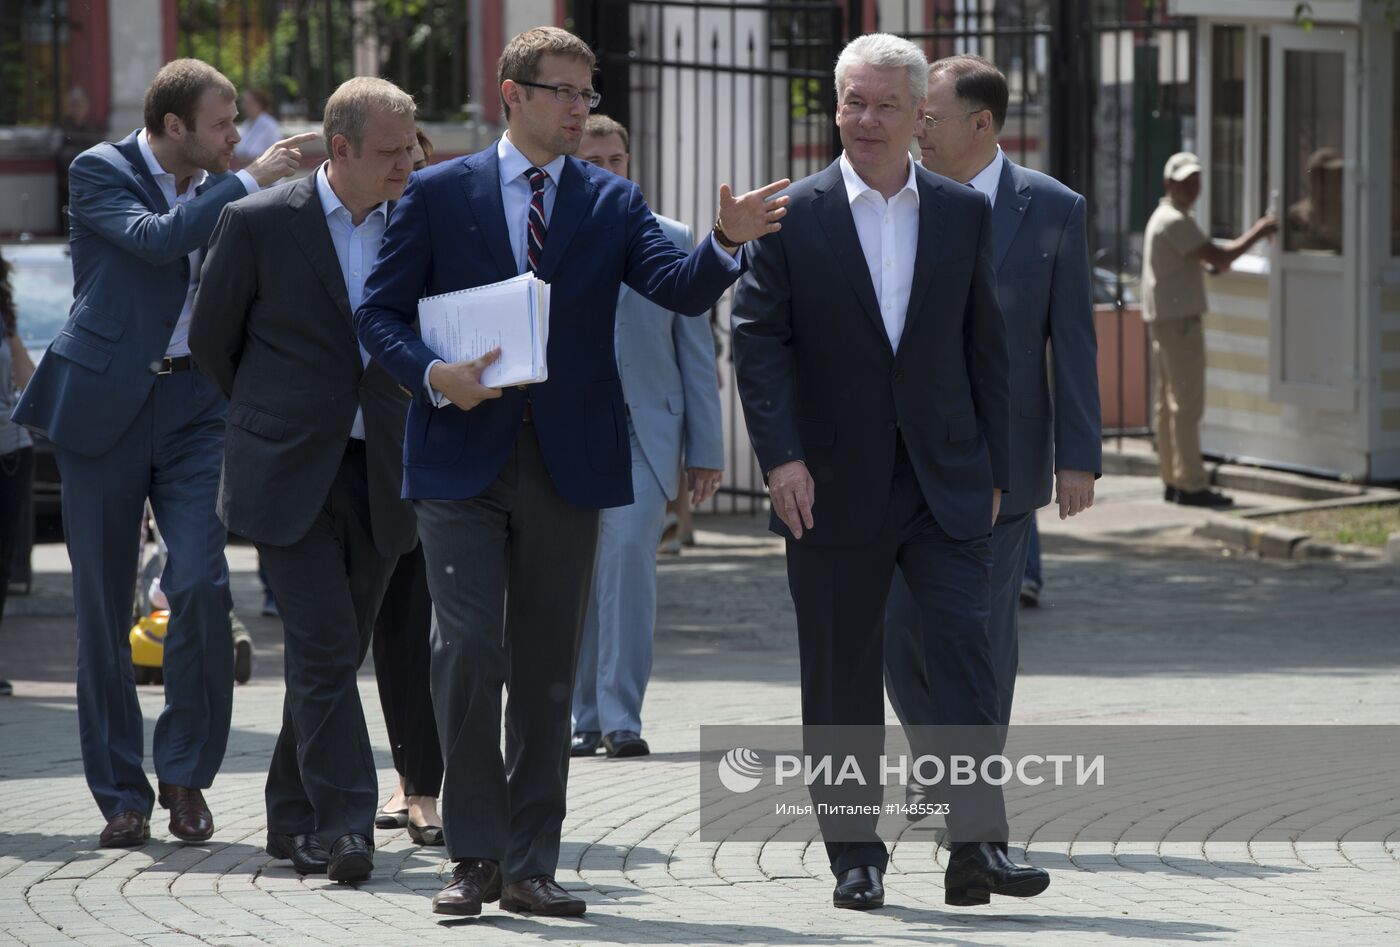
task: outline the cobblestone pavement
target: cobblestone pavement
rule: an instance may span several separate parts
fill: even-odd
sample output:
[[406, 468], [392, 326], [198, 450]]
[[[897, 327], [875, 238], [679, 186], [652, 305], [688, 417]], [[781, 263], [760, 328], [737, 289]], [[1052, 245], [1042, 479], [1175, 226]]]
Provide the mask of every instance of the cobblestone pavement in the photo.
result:
[[[375, 877], [357, 890], [299, 876], [264, 854], [263, 776], [280, 717], [280, 627], [268, 619], [249, 618], [259, 651], [254, 680], [236, 691], [233, 733], [224, 770], [208, 797], [219, 827], [211, 844], [172, 845], [158, 813], [153, 843], [130, 853], [95, 849], [101, 821], [82, 780], [74, 711], [71, 617], [25, 617], [7, 621], [0, 632], [0, 666], [17, 687], [0, 711], [0, 943], [173, 945], [510, 943], [745, 944], [1400, 944], [1400, 841], [1311, 846], [1264, 843], [1030, 845], [1028, 859], [1053, 871], [1051, 890], [1032, 900], [997, 899], [986, 909], [944, 907], [940, 856], [925, 841], [896, 842], [885, 910], [863, 914], [830, 908], [831, 879], [820, 843], [700, 842], [697, 791], [699, 724], [797, 722], [797, 649], [780, 548], [751, 516], [702, 518], [701, 547], [662, 561], [657, 661], [646, 710], [649, 759], [574, 761], [559, 878], [590, 902], [583, 920], [533, 919], [489, 908], [476, 920], [438, 921], [427, 903], [447, 869], [439, 850], [415, 847], [402, 831], [378, 832]], [[1163, 504], [1150, 480], [1108, 477], [1089, 516], [1065, 525], [1044, 515], [1047, 585], [1040, 610], [1024, 613], [1017, 721], [1044, 723], [1394, 723], [1400, 720], [1400, 572], [1382, 565], [1266, 562], [1230, 554], [1188, 537], [1193, 514]], [[258, 593], [248, 549], [233, 549], [236, 600], [245, 615], [256, 615]], [[371, 673], [360, 678], [385, 787], [393, 776]], [[141, 688], [148, 727], [160, 707], [159, 689]]]

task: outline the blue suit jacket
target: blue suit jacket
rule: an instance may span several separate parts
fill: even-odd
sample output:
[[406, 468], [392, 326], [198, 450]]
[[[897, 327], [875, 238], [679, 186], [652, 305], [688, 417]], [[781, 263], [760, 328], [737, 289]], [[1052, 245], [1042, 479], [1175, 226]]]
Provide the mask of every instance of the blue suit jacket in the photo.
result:
[[[1000, 509], [1003, 515], [1029, 512], [1050, 502], [1054, 470], [1065, 469], [1101, 473], [1101, 426], [1095, 331], [1087, 245], [1085, 200], [1053, 178], [1005, 160], [993, 211], [992, 236], [999, 302], [1005, 321], [1011, 369], [1009, 376], [1012, 410], [1010, 488]], [[1046, 354], [1047, 341], [1053, 353], [1053, 400], [1051, 395]]]
[[[675, 499], [679, 490], [679, 461], [683, 447], [686, 466], [721, 470], [724, 465], [722, 417], [718, 391], [714, 340], [707, 320], [686, 317], [663, 309], [625, 286], [620, 290], [615, 331], [617, 356], [626, 404], [644, 457], [668, 498]], [[678, 247], [689, 250], [694, 243], [687, 225], [655, 214], [662, 231]]]
[[156, 378], [149, 367], [163, 357], [186, 296], [190, 276], [188, 254], [207, 244], [224, 206], [248, 193], [235, 174], [210, 175], [192, 200], [171, 209], [147, 169], [137, 142], [137, 131], [117, 144], [102, 143], [80, 154], [70, 166], [70, 241], [74, 274], [74, 300], [68, 321], [45, 353], [12, 418], [46, 436], [58, 447], [90, 457], [111, 451], [148, 396]]
[[[623, 283], [665, 308], [692, 316], [706, 312], [743, 269], [705, 245], [687, 256], [660, 229], [634, 183], [569, 156], [561, 174], [538, 276], [552, 285], [547, 381], [528, 388], [546, 469], [563, 498], [576, 506], [594, 508], [628, 505], [633, 499], [624, 401], [613, 349], [613, 329], [619, 289]], [[355, 321], [362, 344], [414, 397], [408, 414], [404, 447], [404, 497], [464, 500], [485, 490], [501, 470], [522, 424], [525, 392], [515, 387], [467, 412], [452, 406], [433, 408], [423, 389], [424, 374], [434, 357], [415, 329], [417, 301], [422, 297], [488, 284], [517, 275], [503, 209], [495, 144], [482, 152], [415, 173], [391, 221]]]

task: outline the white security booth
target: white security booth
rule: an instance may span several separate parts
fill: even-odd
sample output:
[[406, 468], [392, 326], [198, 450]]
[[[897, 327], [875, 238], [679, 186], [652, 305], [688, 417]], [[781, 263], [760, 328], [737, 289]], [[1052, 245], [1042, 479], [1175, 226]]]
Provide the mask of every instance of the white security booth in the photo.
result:
[[1198, 17], [1197, 142], [1205, 170], [1197, 220], [1215, 238], [1233, 238], [1265, 211], [1280, 216], [1281, 232], [1240, 261], [1232, 272], [1208, 277], [1207, 352], [1207, 408], [1201, 435], [1205, 452], [1243, 461], [1372, 481], [1400, 480], [1400, 133], [1400, 24], [1390, 18], [1400, 12], [1396, 0], [1315, 0], [1301, 7], [1295, 0], [1172, 0], [1172, 13]]

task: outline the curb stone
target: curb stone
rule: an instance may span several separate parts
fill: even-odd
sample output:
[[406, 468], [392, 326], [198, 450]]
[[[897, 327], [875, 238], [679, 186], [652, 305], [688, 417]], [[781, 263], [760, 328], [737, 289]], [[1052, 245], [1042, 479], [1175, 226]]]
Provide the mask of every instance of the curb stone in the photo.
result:
[[1193, 531], [1196, 536], [1216, 540], [1249, 551], [1255, 552], [1264, 558], [1289, 559], [1338, 559], [1368, 561], [1381, 558], [1381, 551], [1354, 544], [1340, 544], [1313, 539], [1310, 533], [1275, 525], [1261, 525], [1247, 520], [1226, 516], [1213, 516]]

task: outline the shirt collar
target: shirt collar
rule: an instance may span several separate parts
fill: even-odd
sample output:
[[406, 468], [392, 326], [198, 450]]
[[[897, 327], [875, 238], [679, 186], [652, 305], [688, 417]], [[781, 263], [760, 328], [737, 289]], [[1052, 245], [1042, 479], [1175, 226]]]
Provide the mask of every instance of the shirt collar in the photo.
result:
[[[330, 185], [327, 172], [329, 161], [325, 161], [318, 169], [316, 173], [316, 189], [325, 214], [328, 217], [338, 210], [344, 209], [347, 217], [353, 222], [353, 217]], [[388, 202], [383, 202], [371, 212], [369, 216], [379, 214], [387, 219]]]
[[995, 155], [989, 163], [970, 180], [969, 185], [985, 195], [989, 198], [993, 198], [997, 193], [1004, 163], [1004, 155], [998, 144]]
[[[149, 143], [149, 132], [144, 128], [139, 130], [137, 137], [139, 149], [145, 161], [149, 173], [158, 181], [164, 176], [169, 178], [173, 186], [176, 182], [173, 173], [166, 171], [159, 163]], [[203, 169], [197, 169], [190, 182], [190, 188], [195, 189], [203, 185], [208, 175], [207, 171]]]
[[[501, 181], [504, 186], [521, 177], [533, 165], [511, 141], [507, 132], [499, 140], [497, 150]], [[565, 164], [565, 156], [560, 155], [541, 168], [557, 187]]]
[[[864, 181], [855, 170], [843, 151], [839, 161], [840, 168], [848, 199], [852, 204], [866, 192], [873, 192], [883, 200], [883, 196]], [[919, 202], [916, 173], [913, 160], [908, 158], [909, 173], [905, 185], [889, 201], [897, 200], [905, 191], [912, 192], [916, 206]]]

